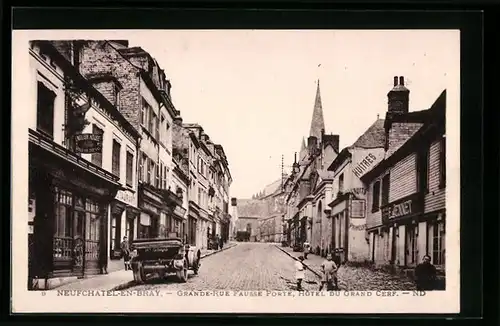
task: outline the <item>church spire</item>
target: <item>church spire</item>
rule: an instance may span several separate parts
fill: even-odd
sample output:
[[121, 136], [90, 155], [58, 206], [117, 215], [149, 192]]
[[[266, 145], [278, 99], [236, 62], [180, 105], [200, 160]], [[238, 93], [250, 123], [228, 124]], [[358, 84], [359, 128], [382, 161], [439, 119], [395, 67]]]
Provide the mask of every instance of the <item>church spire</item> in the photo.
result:
[[307, 154], [307, 152], [306, 143], [304, 138], [302, 138], [302, 142], [301, 147], [299, 154], [299, 161], [303, 159]]
[[321, 138], [322, 130], [325, 130], [325, 126], [323, 114], [321, 97], [320, 90], [320, 84], [318, 78], [317, 84], [317, 88], [315, 101], [312, 118], [310, 132], [309, 136], [313, 136], [320, 140]]

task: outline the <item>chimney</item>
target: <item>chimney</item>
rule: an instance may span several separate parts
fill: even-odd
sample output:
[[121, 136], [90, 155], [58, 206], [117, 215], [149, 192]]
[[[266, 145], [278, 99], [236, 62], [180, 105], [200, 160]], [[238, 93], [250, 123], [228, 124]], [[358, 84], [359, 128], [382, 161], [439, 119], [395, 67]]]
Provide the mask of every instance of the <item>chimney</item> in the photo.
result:
[[315, 136], [312, 136], [308, 137], [307, 145], [309, 154], [310, 155], [314, 155], [315, 151], [316, 153], [317, 143], [317, 139]]
[[181, 116], [180, 115], [176, 115], [178, 116], [174, 117], [174, 121], [173, 119], [174, 124], [179, 125], [177, 126], [182, 126], [183, 120]]
[[165, 90], [169, 98], [171, 97], [171, 90], [172, 86], [170, 80], [166, 80], [165, 87], [166, 89]]
[[388, 97], [388, 111], [392, 114], [404, 114], [409, 112], [409, 95], [410, 91], [405, 87], [404, 82], [404, 76], [394, 76], [394, 86], [392, 90], [391, 89], [387, 95]]

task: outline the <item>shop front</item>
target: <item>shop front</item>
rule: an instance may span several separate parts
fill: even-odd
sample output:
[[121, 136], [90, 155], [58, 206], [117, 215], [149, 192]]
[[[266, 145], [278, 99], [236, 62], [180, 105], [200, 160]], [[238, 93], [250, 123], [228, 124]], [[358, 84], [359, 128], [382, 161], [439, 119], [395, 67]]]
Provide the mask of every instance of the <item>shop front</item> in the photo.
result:
[[188, 240], [190, 244], [195, 245], [201, 245], [202, 243], [201, 224], [199, 220], [199, 207], [193, 202], [189, 200], [188, 217]]
[[183, 241], [187, 241], [187, 231], [186, 225], [185, 214], [187, 210], [182, 207], [182, 198], [181, 198], [169, 190], [164, 189], [160, 191], [162, 195], [163, 205], [163, 211], [165, 215], [165, 224], [162, 223], [162, 230], [164, 227], [167, 237], [174, 237], [182, 239]]
[[[127, 237], [130, 244], [136, 237], [136, 227], [138, 219], [140, 215], [140, 211], [138, 208], [126, 203], [126, 199], [123, 201], [116, 199], [111, 203], [111, 214], [110, 237], [110, 259], [121, 259], [121, 244], [123, 237]], [[123, 199], [122, 195], [117, 194], [116, 198]], [[119, 193], [125, 191], [121, 190]]]
[[427, 251], [427, 241], [426, 237], [427, 231], [427, 219], [423, 214], [423, 197], [422, 193], [415, 193], [381, 206], [382, 220], [382, 227], [380, 228], [379, 235], [385, 235], [384, 246], [385, 260], [392, 264], [407, 267], [415, 267], [421, 260]]
[[107, 241], [108, 209], [120, 186], [117, 177], [83, 159], [74, 153], [48, 139], [37, 131], [29, 130], [29, 212], [29, 277], [28, 288], [33, 289], [47, 288], [47, 279], [58, 277], [83, 276], [104, 273], [107, 266]]
[[139, 239], [156, 238], [160, 236], [160, 218], [163, 207], [163, 204], [161, 194], [156, 189], [145, 183], [141, 183], [139, 186], [139, 203], [140, 213], [137, 231], [137, 238]]

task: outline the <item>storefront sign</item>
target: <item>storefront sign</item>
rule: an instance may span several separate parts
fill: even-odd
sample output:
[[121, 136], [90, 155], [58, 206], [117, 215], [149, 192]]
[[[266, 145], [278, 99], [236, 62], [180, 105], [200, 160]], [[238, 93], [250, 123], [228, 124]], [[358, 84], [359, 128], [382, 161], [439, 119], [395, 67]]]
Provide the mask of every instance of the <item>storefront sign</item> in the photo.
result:
[[392, 219], [412, 214], [413, 212], [413, 201], [414, 200], [410, 199], [399, 203], [390, 205], [383, 208], [382, 209], [382, 219], [385, 220]]
[[130, 191], [126, 190], [119, 190], [115, 198], [118, 200], [133, 206], [135, 206], [135, 198], [134, 194]]
[[354, 218], [364, 218], [365, 216], [365, 200], [352, 200], [351, 211], [351, 217]]
[[352, 223], [349, 224], [349, 229], [356, 231], [364, 231], [366, 228], [366, 224], [358, 225], [356, 225]]
[[75, 143], [76, 147], [75, 150], [77, 153], [101, 153], [102, 149], [103, 135], [101, 134], [94, 134], [89, 133], [85, 134], [78, 134], [74, 136]]
[[154, 213], [158, 215], [159, 215], [159, 209], [156, 207], [146, 202], [143, 202], [141, 206], [141, 207]]
[[151, 220], [150, 216], [146, 214], [141, 212], [140, 217], [140, 224], [144, 226], [150, 226], [151, 222]]
[[184, 215], [187, 210], [184, 208], [180, 206], [176, 206], [173, 212], [174, 214], [175, 215], [179, 217], [184, 218]]

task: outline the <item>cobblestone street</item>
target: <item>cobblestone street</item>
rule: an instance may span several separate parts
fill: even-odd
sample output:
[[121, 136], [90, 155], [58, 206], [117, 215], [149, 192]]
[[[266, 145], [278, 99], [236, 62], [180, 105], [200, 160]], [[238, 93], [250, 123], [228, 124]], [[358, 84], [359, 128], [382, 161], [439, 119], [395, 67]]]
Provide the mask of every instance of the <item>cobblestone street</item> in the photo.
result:
[[[164, 279], [155, 278], [142, 285], [133, 288], [139, 290], [163, 289], [167, 291], [192, 290], [296, 290], [294, 260], [274, 244], [264, 243], [240, 243], [235, 247], [202, 260], [202, 264], [199, 275], [189, 274], [189, 279], [187, 283], [178, 283], [174, 274]], [[414, 290], [414, 283], [403, 277], [359, 267], [354, 267], [343, 265], [339, 270], [339, 285], [342, 290], [363, 290], [367, 291], [386, 290]], [[311, 291], [318, 291], [319, 279], [311, 270], [306, 270], [306, 279], [303, 285], [304, 290]], [[313, 255], [309, 255], [305, 263], [312, 269], [319, 273], [323, 258]], [[300, 253], [292, 252], [290, 248], [284, 249], [293, 256], [298, 257]]]
[[[341, 290], [347, 290], [372, 291], [383, 290], [406, 291], [415, 290], [415, 286], [413, 282], [407, 278], [402, 276], [389, 274], [381, 271], [377, 271], [364, 267], [354, 267], [346, 265], [342, 265], [339, 269], [338, 273], [339, 281], [339, 286]], [[310, 253], [304, 263], [312, 269], [320, 273], [320, 266], [324, 259], [324, 258], [311, 254]], [[280, 248], [289, 254], [295, 257], [302, 255], [302, 252], [293, 252], [291, 248]]]
[[[134, 287], [133, 290], [145, 290], [158, 289], [167, 291], [188, 290], [275, 290], [279, 291], [296, 290], [294, 260], [278, 249], [274, 244], [262, 243], [240, 243], [235, 247], [214, 255], [204, 258], [198, 276], [190, 272], [188, 283], [178, 283], [175, 274], [164, 279], [154, 279], [143, 285]], [[303, 288], [310, 291], [317, 290], [319, 285], [317, 277], [310, 271], [306, 271], [306, 279], [303, 283]]]

